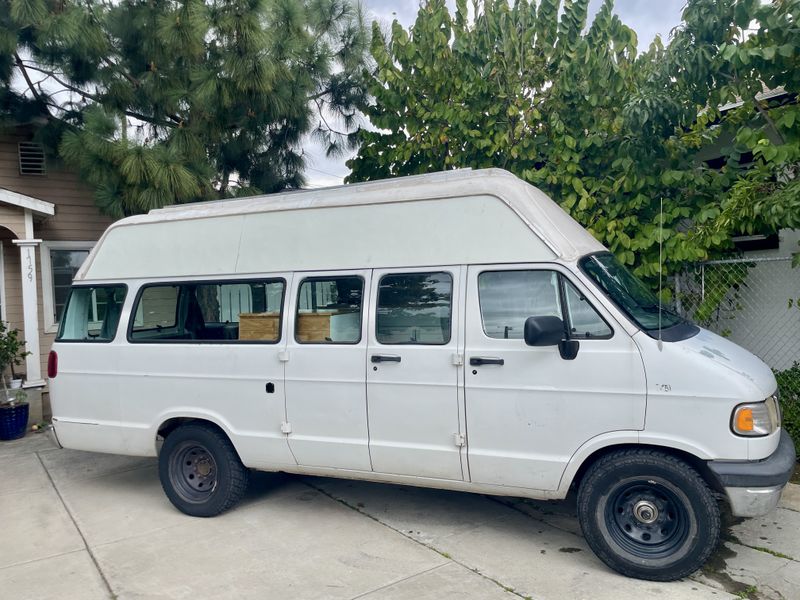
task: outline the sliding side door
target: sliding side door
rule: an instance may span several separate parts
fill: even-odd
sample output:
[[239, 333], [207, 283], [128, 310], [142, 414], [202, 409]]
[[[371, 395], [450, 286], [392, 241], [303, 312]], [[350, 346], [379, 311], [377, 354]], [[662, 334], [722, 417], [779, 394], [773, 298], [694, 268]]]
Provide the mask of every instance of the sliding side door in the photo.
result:
[[458, 339], [460, 272], [458, 267], [435, 267], [437, 268], [374, 270], [371, 296], [374, 308], [371, 312], [367, 369], [367, 389], [370, 447], [373, 469], [377, 472], [457, 480], [463, 479], [461, 452], [463, 441], [459, 419], [459, 380]]

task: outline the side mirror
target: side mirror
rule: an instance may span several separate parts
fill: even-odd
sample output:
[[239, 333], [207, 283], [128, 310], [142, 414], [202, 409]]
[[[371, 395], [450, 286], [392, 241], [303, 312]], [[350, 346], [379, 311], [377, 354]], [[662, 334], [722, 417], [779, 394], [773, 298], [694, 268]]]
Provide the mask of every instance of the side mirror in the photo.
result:
[[541, 316], [539, 317], [530, 317], [525, 321], [524, 328], [524, 340], [527, 345], [532, 346], [558, 346], [561, 358], [565, 360], [574, 360], [578, 354], [579, 346], [579, 341], [565, 338], [564, 326], [563, 322], [560, 318], [552, 316]]
[[549, 346], [558, 345], [565, 337], [563, 321], [559, 318], [554, 316], [540, 316], [527, 318], [524, 325], [524, 340], [527, 345], [532, 346]]

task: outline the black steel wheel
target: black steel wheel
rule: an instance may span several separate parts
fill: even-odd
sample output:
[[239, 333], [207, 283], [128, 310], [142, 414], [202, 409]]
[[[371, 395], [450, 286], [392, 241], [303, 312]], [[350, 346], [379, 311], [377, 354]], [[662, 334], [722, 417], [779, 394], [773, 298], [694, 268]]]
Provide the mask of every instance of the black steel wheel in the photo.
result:
[[690, 529], [690, 519], [679, 491], [666, 481], [647, 480], [632, 478], [625, 482], [621, 482], [606, 505], [605, 511], [606, 527], [614, 541], [632, 555], [642, 558], [656, 558], [670, 556], [686, 539]]
[[159, 458], [159, 473], [162, 486], [169, 500], [181, 511], [192, 516], [208, 517], [217, 515], [236, 504], [246, 491], [248, 480], [248, 471], [242, 464], [229, 439], [216, 427], [200, 423], [194, 423], [181, 426], [171, 432], [164, 441]]
[[719, 543], [720, 531], [719, 507], [711, 491], [694, 468], [677, 458], [652, 449], [616, 451], [603, 457], [590, 467], [580, 485], [578, 497], [578, 514], [585, 538], [599, 558], [616, 571], [629, 576], [647, 580], [668, 581], [685, 577], [702, 566]]
[[190, 441], [184, 441], [173, 451], [170, 457], [169, 472], [170, 484], [185, 502], [201, 503], [207, 500], [217, 486], [217, 466], [213, 456], [202, 444]]

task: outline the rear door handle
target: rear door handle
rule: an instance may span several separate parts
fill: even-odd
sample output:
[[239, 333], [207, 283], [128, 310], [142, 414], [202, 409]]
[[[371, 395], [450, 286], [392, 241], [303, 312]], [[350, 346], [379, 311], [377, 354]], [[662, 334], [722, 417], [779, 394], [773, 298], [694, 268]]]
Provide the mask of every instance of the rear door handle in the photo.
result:
[[471, 366], [492, 365], [504, 365], [504, 359], [495, 357], [471, 357], [469, 362]]
[[397, 363], [401, 362], [401, 357], [396, 355], [383, 355], [377, 354], [371, 356], [371, 363], [391, 362], [395, 362]]

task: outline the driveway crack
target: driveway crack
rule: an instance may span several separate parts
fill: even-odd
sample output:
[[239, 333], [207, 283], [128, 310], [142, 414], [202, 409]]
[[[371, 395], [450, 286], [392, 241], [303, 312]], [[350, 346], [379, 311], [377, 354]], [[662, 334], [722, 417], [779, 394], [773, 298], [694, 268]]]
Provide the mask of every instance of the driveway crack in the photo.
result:
[[350, 600], [357, 600], [386, 589], [409, 580], [429, 573], [448, 565], [447, 561], [435, 566], [399, 579], [391, 582], [355, 596]]
[[[476, 574], [507, 592], [515, 596], [524, 600], [532, 600], [532, 597], [523, 594], [495, 579], [483, 573], [479, 569], [470, 566], [454, 558], [449, 554], [437, 548], [433, 545], [414, 538], [404, 531], [386, 523], [374, 516], [349, 502], [330, 493], [326, 490], [304, 479], [302, 482], [306, 485], [334, 501], [339, 503], [356, 512], [395, 532], [417, 544], [427, 548], [435, 552], [444, 558]], [[438, 568], [445, 565], [439, 565], [433, 569]]]
[[60, 491], [56, 485], [50, 473], [40, 455], [38, 451], [35, 454], [42, 467], [45, 472], [50, 483], [79, 535], [86, 550], [96, 569], [102, 580], [104, 585], [112, 600], [116, 600], [117, 595], [113, 590], [98, 561], [87, 541], [73, 514], [67, 505]]

